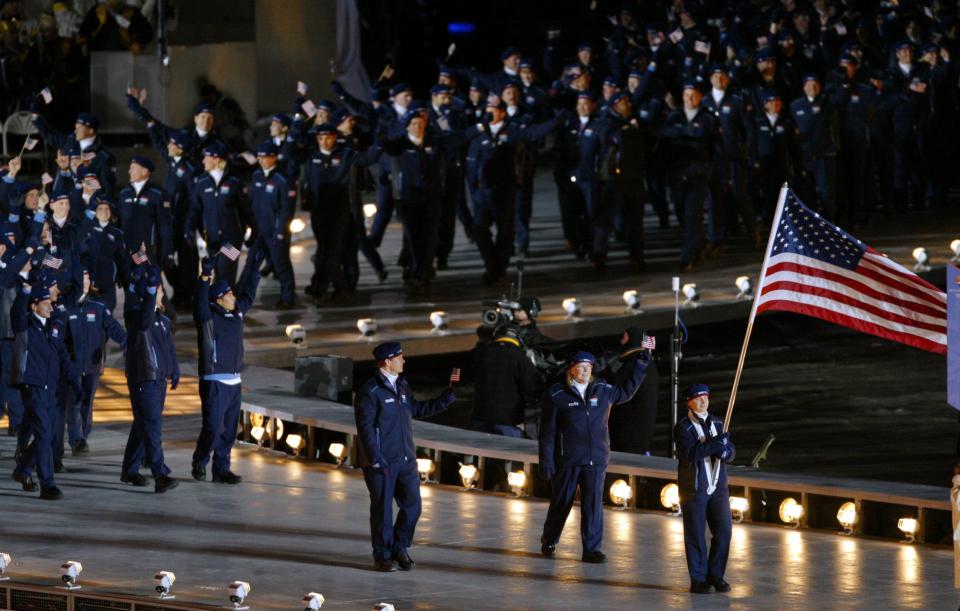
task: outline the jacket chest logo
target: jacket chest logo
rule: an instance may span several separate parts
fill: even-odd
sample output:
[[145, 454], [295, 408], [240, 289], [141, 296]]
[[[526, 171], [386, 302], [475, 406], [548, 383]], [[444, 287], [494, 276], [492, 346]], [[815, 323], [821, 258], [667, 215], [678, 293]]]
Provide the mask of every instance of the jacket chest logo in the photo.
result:
[[220, 193], [223, 194], [229, 194], [230, 192], [230, 187], [229, 185], [225, 185], [220, 187]]
[[91, 323], [96, 322], [96, 315], [95, 311], [88, 311], [86, 314], [86, 320]]
[[594, 408], [598, 407], [598, 398], [596, 397], [591, 397], [589, 401], [590, 406]]

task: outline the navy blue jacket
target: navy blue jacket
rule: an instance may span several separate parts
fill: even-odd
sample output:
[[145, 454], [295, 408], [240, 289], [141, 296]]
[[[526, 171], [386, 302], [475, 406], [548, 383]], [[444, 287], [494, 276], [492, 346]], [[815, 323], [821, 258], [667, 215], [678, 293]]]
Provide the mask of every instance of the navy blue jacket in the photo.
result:
[[51, 318], [47, 320], [45, 325], [31, 312], [29, 305], [29, 294], [25, 289], [21, 289], [14, 302], [11, 311], [11, 323], [14, 331], [13, 358], [11, 373], [11, 384], [15, 386], [37, 386], [55, 389], [62, 380], [76, 380], [77, 373], [71, 361], [64, 342], [65, 331], [62, 322]]
[[[702, 441], [689, 417], [683, 416], [674, 428], [674, 437], [679, 461], [678, 468], [678, 484], [682, 501], [706, 496], [708, 487], [707, 472], [703, 462], [706, 457], [716, 458], [720, 469], [716, 490], [723, 490], [727, 489], [727, 475], [724, 463], [732, 462], [736, 454], [735, 446], [726, 437], [725, 441], [718, 438], [723, 432], [722, 421], [713, 420], [710, 416], [701, 424], [706, 438]], [[709, 438], [710, 422], [714, 422], [718, 437]]]
[[249, 196], [254, 217], [257, 234], [268, 239], [283, 239], [288, 232], [288, 226], [293, 216], [295, 203], [289, 196], [290, 187], [279, 166], [275, 166], [267, 178], [260, 167], [253, 174], [249, 191]]
[[[203, 149], [213, 142], [221, 142], [229, 149], [226, 141], [220, 138], [215, 128], [202, 137], [196, 130], [192, 124], [185, 129], [188, 133], [186, 143], [183, 151], [195, 167], [202, 167]], [[158, 120], [132, 96], [128, 95], [127, 100], [128, 108], [151, 130], [155, 130], [159, 139], [165, 144], [169, 139], [169, 134], [172, 128]]]
[[172, 253], [172, 213], [170, 200], [162, 189], [149, 180], [137, 195], [132, 184], [124, 187], [119, 194], [118, 209], [119, 223], [123, 233], [125, 245], [128, 252], [138, 252], [142, 243], [146, 245], [149, 252], [155, 252], [162, 260]]
[[155, 296], [150, 294], [141, 286], [134, 286], [134, 291], [128, 290], [125, 298], [132, 303], [125, 309], [125, 322], [127, 334], [127, 345], [125, 353], [125, 371], [128, 384], [138, 384], [148, 381], [163, 382], [167, 379], [179, 379], [180, 374], [172, 334], [171, 320], [158, 311], [155, 306]]
[[714, 140], [717, 133], [715, 116], [701, 105], [692, 121], [687, 121], [684, 110], [680, 108], [674, 109], [668, 116], [659, 134], [668, 144], [675, 163], [671, 166], [675, 172], [682, 173], [692, 164], [708, 164], [711, 160], [714, 153]]
[[557, 161], [555, 173], [559, 180], [568, 180], [575, 179], [574, 183], [596, 180], [601, 150], [600, 131], [600, 123], [596, 116], [590, 116], [585, 124], [581, 125], [579, 116], [566, 116], [555, 140], [555, 149], [557, 153]]
[[790, 106], [790, 113], [797, 127], [801, 154], [805, 160], [818, 159], [822, 157], [835, 156], [838, 150], [838, 127], [834, 105], [826, 95], [822, 94], [810, 102], [805, 95], [795, 99]]
[[223, 176], [219, 184], [216, 184], [210, 174], [206, 173], [197, 179], [193, 193], [191, 209], [186, 222], [185, 230], [187, 241], [192, 240], [194, 231], [201, 230], [211, 252], [227, 242], [238, 248], [242, 245], [246, 228], [252, 225], [253, 221], [248, 197], [243, 192], [243, 186], [237, 177], [227, 172]]
[[161, 124], [153, 122], [148, 129], [154, 147], [165, 161], [166, 171], [162, 187], [167, 199], [170, 203], [172, 212], [176, 219], [184, 219], [189, 212], [190, 204], [190, 194], [197, 176], [200, 172], [199, 168], [185, 152], [179, 160], [170, 156], [167, 150], [166, 129]]
[[126, 344], [126, 332], [111, 314], [110, 310], [102, 303], [87, 299], [68, 309], [66, 343], [78, 374], [99, 374], [103, 372], [106, 354], [105, 346], [108, 338], [119, 344], [122, 349]]
[[456, 400], [452, 389], [448, 389], [437, 399], [422, 401], [416, 400], [404, 376], [400, 374], [396, 383], [396, 391], [392, 389], [382, 373], [378, 371], [357, 393], [355, 408], [360, 454], [360, 466], [387, 466], [416, 459], [416, 450], [413, 438], [413, 419], [429, 417], [448, 408]]
[[81, 259], [85, 267], [89, 270], [92, 282], [101, 294], [111, 291], [114, 284], [125, 278], [131, 262], [130, 257], [124, 242], [124, 235], [122, 230], [113, 224], [108, 224], [104, 227], [100, 226], [99, 222], [96, 222], [88, 235], [84, 252]]
[[516, 162], [518, 145], [523, 142], [535, 142], [544, 138], [554, 130], [560, 121], [559, 116], [546, 122], [525, 127], [510, 118], [504, 118], [504, 124], [494, 137], [488, 124], [484, 123], [482, 131], [477, 131], [477, 127], [468, 128], [473, 136], [469, 143], [467, 156], [468, 164], [475, 164], [477, 186], [481, 189], [489, 189], [494, 190], [515, 187], [517, 183], [517, 166]]
[[610, 455], [610, 440], [608, 422], [611, 408], [615, 405], [629, 401], [644, 380], [649, 361], [637, 359], [632, 376], [621, 385], [613, 386], [602, 380], [591, 380], [585, 391], [586, 401], [581, 397], [575, 388], [565, 382], [554, 384], [544, 396], [541, 415], [540, 452], [540, 468], [545, 473], [555, 473], [558, 469], [584, 465], [607, 465]]
[[738, 95], [727, 91], [718, 104], [709, 92], [703, 99], [702, 106], [714, 115], [720, 127], [720, 134], [716, 141], [715, 157], [719, 159], [736, 161], [745, 159], [748, 135], [747, 130], [751, 127], [746, 102]]
[[217, 304], [210, 302], [210, 284], [202, 278], [198, 279], [194, 296], [194, 319], [198, 328], [199, 370], [201, 377], [213, 374], [239, 374], [244, 368], [243, 327], [245, 315], [253, 305], [260, 277], [258, 266], [253, 263], [254, 257], [248, 256], [246, 264], [237, 284], [235, 309], [230, 313]]

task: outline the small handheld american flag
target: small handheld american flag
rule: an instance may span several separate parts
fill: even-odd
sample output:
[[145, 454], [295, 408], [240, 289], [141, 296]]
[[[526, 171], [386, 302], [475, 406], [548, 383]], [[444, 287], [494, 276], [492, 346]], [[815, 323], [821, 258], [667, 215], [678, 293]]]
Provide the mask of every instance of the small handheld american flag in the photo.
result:
[[27, 150], [32, 150], [39, 144], [39, 140], [29, 137], [25, 141], [23, 147]]
[[452, 386], [456, 383], [460, 382], [461, 377], [460, 368], [453, 368], [451, 372], [450, 379], [450, 385]]
[[148, 257], [145, 252], [138, 251], [131, 254], [132, 259], [136, 265], [140, 265], [148, 261]]
[[656, 346], [656, 341], [654, 336], [648, 336], [644, 335], [641, 345], [643, 349], [654, 350]]
[[49, 254], [45, 254], [43, 261], [43, 265], [58, 271], [64, 261], [53, 256]]
[[45, 172], [44, 173], [41, 178], [41, 182], [43, 186], [45, 186], [55, 181], [54, 180], [53, 178], [49, 173]]
[[237, 260], [241, 253], [238, 249], [228, 243], [223, 245], [219, 251], [219, 253], [224, 255], [232, 261]]

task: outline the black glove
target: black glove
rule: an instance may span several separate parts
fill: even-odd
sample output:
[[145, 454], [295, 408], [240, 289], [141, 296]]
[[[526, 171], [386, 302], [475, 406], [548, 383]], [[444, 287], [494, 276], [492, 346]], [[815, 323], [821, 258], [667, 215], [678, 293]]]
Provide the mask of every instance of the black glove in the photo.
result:
[[171, 387], [170, 385], [171, 390], [175, 390], [178, 388], [180, 381], [180, 377], [179, 373], [175, 373], [171, 375]]
[[208, 256], [201, 259], [201, 276], [208, 277], [212, 275], [214, 268], [214, 262], [211, 257]]

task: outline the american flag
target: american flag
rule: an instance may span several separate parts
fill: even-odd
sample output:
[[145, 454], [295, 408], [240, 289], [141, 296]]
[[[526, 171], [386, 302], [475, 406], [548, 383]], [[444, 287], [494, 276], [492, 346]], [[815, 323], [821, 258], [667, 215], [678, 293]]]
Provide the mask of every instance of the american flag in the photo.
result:
[[140, 265], [148, 261], [148, 257], [146, 253], [138, 251], [131, 254], [133, 260], [136, 265]]
[[58, 271], [64, 261], [55, 257], [49, 254], [46, 254], [42, 262], [43, 266], [51, 268]]
[[32, 150], [39, 144], [39, 140], [35, 139], [36, 138], [27, 137], [23, 145], [26, 150]]
[[785, 200], [777, 229], [769, 248], [756, 304], [756, 313], [772, 310], [790, 311], [815, 317], [860, 331], [936, 353], [946, 354], [946, 297], [944, 293], [909, 270], [827, 221], [804, 205], [790, 190], [786, 189]]
[[641, 346], [643, 349], [654, 350], [656, 346], [656, 341], [654, 336], [644, 336], [642, 339]]
[[228, 243], [222, 246], [219, 252], [224, 255], [232, 261], [235, 261], [241, 255], [240, 250]]

